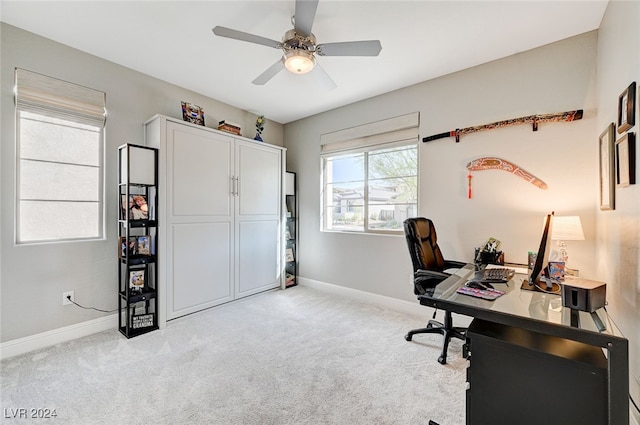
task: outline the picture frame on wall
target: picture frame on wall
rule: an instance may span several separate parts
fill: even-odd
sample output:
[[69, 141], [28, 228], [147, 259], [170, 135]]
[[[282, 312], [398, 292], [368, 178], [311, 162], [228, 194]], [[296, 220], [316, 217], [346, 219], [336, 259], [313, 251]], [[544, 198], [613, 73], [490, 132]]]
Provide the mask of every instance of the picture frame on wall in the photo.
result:
[[599, 150], [600, 202], [600, 210], [615, 210], [615, 154], [614, 149], [615, 131], [615, 127], [614, 123], [610, 123], [602, 133], [599, 138]]
[[635, 133], [629, 132], [616, 141], [616, 182], [619, 187], [626, 187], [632, 184], [635, 184]]
[[619, 97], [618, 104], [618, 133], [622, 133], [629, 129], [635, 125], [635, 115], [636, 83], [634, 80]]

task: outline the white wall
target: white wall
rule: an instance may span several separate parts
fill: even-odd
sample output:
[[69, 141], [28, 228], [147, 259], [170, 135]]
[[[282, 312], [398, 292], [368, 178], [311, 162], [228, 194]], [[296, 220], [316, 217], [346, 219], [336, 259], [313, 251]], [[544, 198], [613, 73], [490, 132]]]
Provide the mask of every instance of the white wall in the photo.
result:
[[[207, 127], [216, 127], [218, 121], [224, 119], [242, 124], [250, 138], [254, 135], [255, 115], [181, 88], [2, 23], [1, 28], [1, 135], [0, 257], [1, 341], [5, 342], [98, 318], [106, 314], [62, 305], [62, 292], [74, 290], [76, 301], [84, 305], [110, 310], [117, 307], [117, 202], [116, 157], [117, 147], [125, 142], [143, 144], [143, 122], [156, 113], [181, 118], [180, 102], [184, 100], [204, 107]], [[102, 241], [74, 242], [20, 246], [14, 245], [15, 149], [15, 121], [13, 91], [13, 71], [16, 66], [104, 91], [107, 95], [108, 118], [106, 126], [105, 173], [106, 215], [106, 239]], [[283, 145], [283, 125], [268, 121], [262, 138], [274, 144]]]
[[[299, 273], [302, 277], [407, 300], [415, 300], [410, 277], [411, 267], [404, 236], [356, 235], [320, 232], [320, 170], [319, 147], [322, 134], [416, 111], [421, 114], [420, 137], [454, 129], [532, 114], [584, 109], [584, 118], [578, 122], [541, 124], [537, 133], [525, 125], [488, 131], [464, 136], [458, 144], [451, 139], [420, 143], [419, 213], [434, 220], [438, 232], [439, 244], [446, 258], [471, 261], [474, 248], [483, 244], [490, 235], [502, 240], [507, 261], [526, 262], [527, 251], [537, 251], [544, 214], [553, 210], [559, 215], [581, 215], [586, 241], [567, 241], [570, 256], [569, 265], [579, 269], [583, 276], [589, 277], [595, 274], [595, 217], [598, 200], [595, 91], [597, 32], [590, 32], [579, 36], [373, 98], [285, 125], [285, 145], [288, 149], [288, 169], [297, 172], [299, 181], [300, 223]], [[550, 188], [544, 191], [509, 173], [494, 170], [473, 173], [473, 199], [466, 198], [466, 163], [481, 156], [495, 156], [510, 160], [545, 181]]]
[[[616, 189], [615, 211], [598, 211], [596, 217], [596, 227], [597, 248], [596, 252], [597, 276], [608, 283], [607, 292], [609, 311], [624, 334], [629, 339], [631, 380], [630, 389], [635, 401], [640, 403], [640, 231], [640, 183], [629, 187]], [[598, 101], [597, 134], [603, 131], [610, 122], [617, 123], [617, 108], [618, 96], [635, 80], [637, 87], [640, 83], [640, 2], [610, 1], [599, 30], [597, 67], [598, 71], [597, 86]], [[640, 92], [636, 92], [636, 125], [629, 130], [639, 137], [640, 121]], [[635, 165], [638, 166], [638, 156], [636, 151]], [[640, 424], [640, 414], [635, 419]], [[638, 149], [638, 142], [636, 138], [636, 150]], [[617, 140], [622, 135], [617, 133]], [[636, 179], [640, 176], [636, 171]]]

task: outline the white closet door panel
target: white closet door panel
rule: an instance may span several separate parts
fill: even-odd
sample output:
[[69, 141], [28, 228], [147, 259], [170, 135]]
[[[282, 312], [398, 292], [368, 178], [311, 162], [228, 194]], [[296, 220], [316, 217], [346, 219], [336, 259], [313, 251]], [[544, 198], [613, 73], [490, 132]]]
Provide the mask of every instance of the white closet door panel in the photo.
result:
[[279, 224], [278, 220], [266, 220], [264, 221], [245, 221], [238, 223], [238, 258], [236, 294], [237, 298], [249, 295], [267, 289], [279, 286], [280, 270], [280, 260], [278, 242], [278, 234]]
[[279, 151], [253, 144], [238, 142], [237, 158], [239, 182], [238, 216], [260, 215], [279, 215], [281, 203], [281, 155]]
[[197, 311], [228, 301], [233, 298], [232, 287], [232, 261], [231, 256], [233, 252], [232, 233], [232, 225], [229, 221], [218, 223], [202, 223], [174, 224], [172, 233], [173, 245], [171, 290], [173, 294], [168, 294], [170, 318], [174, 318]]
[[232, 214], [233, 199], [231, 195], [232, 159], [233, 142], [232, 138], [191, 128], [187, 126], [170, 123], [168, 126], [173, 142], [170, 146], [171, 166], [169, 183], [171, 187], [170, 200], [173, 206], [170, 210], [174, 216], [228, 216]]

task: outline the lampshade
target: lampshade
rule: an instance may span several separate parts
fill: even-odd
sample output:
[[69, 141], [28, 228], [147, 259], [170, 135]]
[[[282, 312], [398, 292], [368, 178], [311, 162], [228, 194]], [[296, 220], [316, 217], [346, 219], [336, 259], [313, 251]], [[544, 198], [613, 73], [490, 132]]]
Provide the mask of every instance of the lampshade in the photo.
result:
[[315, 64], [315, 60], [312, 52], [304, 50], [298, 49], [294, 49], [285, 52], [285, 67], [291, 72], [297, 74], [304, 74], [310, 72], [313, 68]]
[[560, 240], [564, 241], [569, 240], [585, 240], [580, 218], [579, 216], [555, 216], [553, 220], [552, 236], [552, 240]]

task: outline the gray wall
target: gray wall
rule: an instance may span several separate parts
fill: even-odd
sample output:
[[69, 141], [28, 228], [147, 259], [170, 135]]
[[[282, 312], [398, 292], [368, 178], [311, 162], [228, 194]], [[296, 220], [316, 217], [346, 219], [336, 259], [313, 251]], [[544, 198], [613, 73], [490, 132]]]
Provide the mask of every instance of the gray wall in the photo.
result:
[[[126, 142], [143, 144], [143, 122], [156, 113], [181, 118], [180, 101], [185, 100], [204, 107], [207, 127], [214, 127], [222, 119], [240, 123], [250, 137], [254, 135], [255, 115], [181, 88], [2, 23], [1, 28], [1, 52], [2, 61], [0, 71], [1, 95], [1, 166], [0, 228], [1, 342], [8, 341], [101, 317], [104, 313], [62, 305], [62, 292], [74, 290], [76, 302], [108, 310], [117, 308], [117, 217], [116, 213], [117, 171], [116, 155], [118, 146]], [[106, 127], [105, 168], [106, 218], [106, 239], [101, 241], [73, 242], [16, 246], [14, 242], [15, 154], [15, 119], [13, 95], [13, 71], [16, 66], [104, 91], [107, 95], [108, 117]], [[263, 135], [264, 139], [281, 146], [283, 142], [283, 125], [268, 121]]]
[[[580, 270], [581, 276], [607, 282], [609, 312], [630, 342], [631, 393], [636, 401], [640, 400], [640, 260], [640, 184], [616, 190], [616, 211], [599, 211], [598, 137], [609, 122], [616, 122], [618, 96], [633, 81], [640, 82], [640, 2], [610, 1], [599, 31], [585, 34], [301, 120], [285, 125], [285, 145], [288, 149], [288, 168], [298, 173], [301, 223], [299, 257], [301, 277], [407, 300], [415, 300], [410, 281], [411, 267], [403, 237], [341, 234], [320, 232], [320, 135], [413, 111], [421, 112], [421, 137], [453, 129], [536, 113], [555, 112], [583, 108], [585, 113], [580, 122], [541, 125], [536, 134], [524, 125], [463, 136], [459, 145], [448, 139], [420, 145], [420, 214], [434, 219], [441, 247], [448, 258], [471, 260], [473, 248], [492, 236], [502, 239], [507, 261], [524, 262], [528, 251], [537, 249], [543, 213], [555, 210], [557, 215], [581, 215], [586, 241], [568, 241], [569, 266]], [[514, 162], [547, 182], [549, 190], [542, 191], [506, 173], [494, 171], [475, 172], [473, 179], [473, 199], [466, 199], [466, 162], [480, 156], [498, 156]], [[636, 123], [640, 122], [640, 98], [636, 112]], [[639, 134], [637, 125], [630, 130]]]
[[[420, 111], [420, 137], [454, 129], [532, 114], [584, 109], [584, 118], [578, 122], [541, 124], [537, 133], [530, 126], [522, 125], [463, 136], [459, 144], [449, 139], [420, 144], [419, 214], [432, 218], [438, 231], [439, 244], [446, 258], [472, 260], [474, 247], [481, 246], [491, 235], [502, 241], [507, 261], [526, 262], [527, 251], [537, 251], [544, 215], [553, 210], [559, 215], [581, 215], [586, 241], [567, 241], [570, 255], [569, 265], [580, 270], [583, 276], [594, 276], [595, 240], [595, 217], [598, 199], [597, 151], [594, 144], [596, 104], [595, 88], [597, 32], [586, 34], [413, 86], [285, 125], [285, 145], [288, 150], [288, 168], [298, 172], [301, 222], [299, 257], [302, 277], [415, 302], [411, 280], [411, 267], [404, 237], [331, 233], [320, 231], [320, 138], [322, 134], [415, 111]], [[497, 156], [511, 161], [544, 180], [549, 186], [548, 190], [542, 190], [511, 174], [493, 170], [473, 173], [473, 199], [467, 199], [466, 163], [481, 156]]]
[[[607, 296], [609, 304], [608, 308], [617, 324], [630, 341], [630, 366], [632, 378], [630, 384], [631, 393], [636, 401], [640, 402], [640, 252], [640, 185], [636, 184], [629, 187], [616, 189], [616, 209], [612, 211], [598, 211], [596, 235], [597, 241], [596, 260], [598, 277], [608, 283]], [[601, 133], [610, 122], [617, 123], [617, 106], [618, 96], [635, 80], [637, 87], [640, 83], [640, 2], [630, 2], [610, 1], [599, 31], [598, 48], [597, 77], [598, 97], [597, 134]], [[636, 150], [638, 149], [640, 97], [637, 91], [636, 98], [635, 126], [628, 131], [636, 134]], [[638, 156], [636, 152], [635, 162], [638, 167]], [[636, 420], [640, 424], [640, 415]]]

